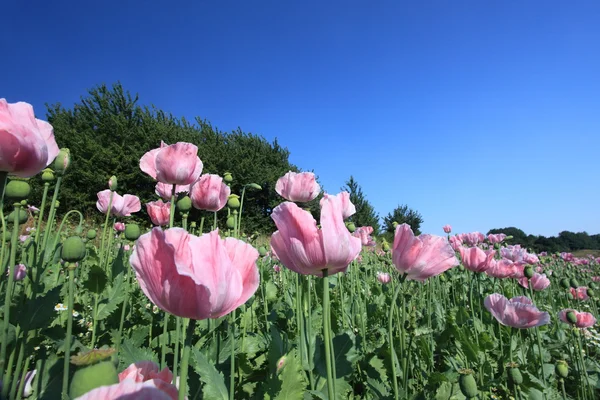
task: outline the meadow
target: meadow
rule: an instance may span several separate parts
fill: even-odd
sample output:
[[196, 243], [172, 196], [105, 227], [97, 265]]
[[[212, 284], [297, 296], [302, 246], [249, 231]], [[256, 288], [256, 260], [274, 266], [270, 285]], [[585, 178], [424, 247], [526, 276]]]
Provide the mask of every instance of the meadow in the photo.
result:
[[[57, 217], [62, 182], [69, 179], [71, 155], [68, 149], [58, 149], [50, 123], [36, 119], [27, 103], [8, 104], [3, 98], [0, 102], [0, 217], [2, 228], [0, 295], [4, 301], [0, 313], [1, 397], [8, 399], [395, 399], [596, 399], [600, 389], [600, 339], [596, 322], [600, 260], [593, 255], [564, 253], [536, 254], [518, 245], [506, 245], [506, 234], [454, 233], [449, 225], [440, 228], [440, 235], [415, 234], [408, 224], [397, 224], [392, 242], [372, 235], [374, 228], [345, 222], [356, 210], [346, 192], [321, 195], [318, 219], [304, 206], [322, 193], [313, 173], [287, 173], [273, 183], [282, 200], [270, 214], [278, 229], [266, 238], [245, 230], [244, 220], [258, 183], [237, 182], [240, 193], [232, 193], [235, 174], [203, 174], [202, 149], [190, 143], [157, 143], [139, 159], [139, 169], [156, 181], [156, 199], [143, 205], [135, 193], [120, 193], [118, 176], [106, 177], [106, 187], [97, 194], [96, 207], [104, 222], [94, 223], [75, 208]], [[44, 188], [40, 204], [28, 202], [34, 180]], [[131, 222], [144, 206], [153, 226]], [[193, 208], [207, 212], [198, 220], [189, 218]]]

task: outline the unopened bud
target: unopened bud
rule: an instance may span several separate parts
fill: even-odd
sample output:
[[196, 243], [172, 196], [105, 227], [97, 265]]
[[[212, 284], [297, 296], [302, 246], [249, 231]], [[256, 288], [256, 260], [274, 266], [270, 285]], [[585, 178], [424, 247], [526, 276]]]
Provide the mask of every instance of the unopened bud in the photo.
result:
[[559, 377], [564, 379], [568, 377], [569, 370], [568, 365], [566, 361], [560, 360], [562, 361], [558, 361], [555, 368], [556, 368], [556, 372]]
[[570, 311], [566, 313], [566, 318], [568, 322], [572, 324], [576, 324], [577, 322], [577, 318], [576, 314], [572, 311]]
[[118, 182], [117, 177], [113, 175], [109, 180], [108, 182], [108, 186], [111, 191], [116, 191], [118, 188]]
[[462, 372], [459, 378], [459, 386], [462, 393], [467, 399], [475, 398], [478, 394], [477, 384], [473, 375], [472, 371], [466, 371]]
[[55, 177], [54, 171], [52, 169], [48, 168], [47, 168], [42, 171], [42, 180], [47, 183], [54, 181]]
[[528, 266], [524, 268], [524, 275], [527, 279], [531, 279], [533, 277], [534, 273], [533, 267], [532, 266]]
[[231, 183], [233, 180], [232, 174], [229, 172], [225, 172], [224, 175], [223, 180], [227, 183]]
[[184, 212], [188, 212], [192, 207], [192, 202], [189, 196], [184, 196], [176, 202], [176, 206], [179, 211]]
[[53, 168], [56, 173], [60, 175], [64, 174], [70, 165], [71, 161], [70, 151], [67, 147], [59, 150], [59, 152], [53, 163]]
[[346, 226], [348, 230], [348, 231], [352, 233], [356, 231], [356, 227], [354, 223], [350, 222], [348, 222], [347, 221]]

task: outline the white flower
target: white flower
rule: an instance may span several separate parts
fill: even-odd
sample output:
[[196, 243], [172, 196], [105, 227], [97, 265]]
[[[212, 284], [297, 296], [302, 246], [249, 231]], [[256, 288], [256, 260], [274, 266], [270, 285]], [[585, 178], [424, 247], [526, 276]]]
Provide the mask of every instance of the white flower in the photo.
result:
[[60, 303], [59, 303], [54, 307], [55, 311], [64, 311], [68, 309], [64, 304]]

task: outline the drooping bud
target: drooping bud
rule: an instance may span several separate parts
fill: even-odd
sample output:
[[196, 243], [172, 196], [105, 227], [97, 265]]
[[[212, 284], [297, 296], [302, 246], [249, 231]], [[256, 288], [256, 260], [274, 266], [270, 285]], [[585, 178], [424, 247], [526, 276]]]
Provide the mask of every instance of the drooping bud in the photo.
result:
[[124, 234], [126, 239], [129, 240], [134, 241], [138, 239], [140, 237], [141, 233], [140, 227], [136, 224], [127, 224], [125, 228]]
[[62, 247], [61, 253], [61, 257], [64, 261], [69, 262], [77, 262], [83, 260], [86, 254], [86, 249], [85, 244], [81, 238], [77, 236], [71, 236], [64, 241]]
[[251, 183], [247, 185], [248, 187], [258, 190], [262, 190], [262, 187], [259, 185], [255, 183]]
[[230, 183], [233, 181], [233, 178], [231, 173], [229, 172], [225, 172], [223, 178], [224, 181], [229, 184]]
[[348, 231], [352, 233], [356, 231], [356, 227], [354, 223], [350, 222], [348, 222], [347, 221], [346, 226], [348, 230]]
[[236, 209], [240, 207], [240, 203], [239, 196], [235, 194], [231, 194], [228, 199], [227, 204], [229, 208]]
[[113, 227], [117, 232], [123, 232], [125, 229], [125, 224], [122, 222], [116, 222]]
[[532, 266], [528, 266], [524, 268], [524, 275], [527, 279], [531, 279], [534, 275], [534, 271]]
[[20, 201], [27, 198], [31, 192], [31, 188], [29, 184], [26, 180], [18, 179], [12, 179], [5, 185], [5, 196], [15, 201]]
[[53, 163], [53, 168], [56, 173], [60, 175], [64, 174], [70, 165], [71, 161], [70, 151], [67, 147], [59, 150], [59, 152]]
[[97, 233], [95, 229], [91, 229], [87, 231], [86, 237], [90, 240], [96, 239]]
[[53, 169], [47, 168], [42, 171], [42, 180], [47, 183], [54, 181], [55, 177]]
[[14, 277], [14, 281], [20, 281], [24, 279], [27, 274], [27, 269], [25, 265], [23, 264], [17, 264], [15, 268], [14, 274], [13, 277]]
[[108, 182], [108, 186], [111, 191], [116, 191], [118, 188], [118, 182], [117, 177], [113, 175], [109, 180]]
[[478, 390], [476, 382], [473, 375], [473, 371], [469, 370], [462, 370], [459, 379], [459, 386], [462, 393], [467, 399], [475, 398], [478, 394]]
[[576, 324], [577, 322], [577, 318], [576, 314], [572, 311], [570, 311], [566, 313], [566, 318], [568, 322], [572, 324]]
[[76, 398], [92, 390], [101, 386], [111, 385], [119, 382], [118, 373], [112, 361], [108, 360], [87, 366], [76, 371], [72, 379], [69, 392], [70, 398]]
[[561, 360], [559, 361], [558, 361], [555, 367], [556, 368], [556, 372], [559, 377], [564, 379], [568, 377], [569, 370], [568, 365], [565, 360]]
[[183, 212], [187, 212], [191, 210], [192, 206], [192, 202], [190, 197], [188, 196], [184, 196], [176, 202], [176, 206], [179, 211]]

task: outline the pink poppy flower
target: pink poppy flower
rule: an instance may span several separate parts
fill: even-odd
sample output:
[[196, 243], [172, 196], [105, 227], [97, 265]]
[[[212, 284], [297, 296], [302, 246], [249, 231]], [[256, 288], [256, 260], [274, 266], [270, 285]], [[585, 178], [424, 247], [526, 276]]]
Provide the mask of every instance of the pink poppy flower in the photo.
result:
[[307, 202], [316, 198], [321, 190], [320, 186], [316, 181], [314, 173], [308, 172], [297, 173], [290, 171], [277, 180], [275, 189], [278, 194], [287, 200], [295, 202]]
[[383, 284], [387, 284], [391, 282], [391, 278], [392, 279], [389, 273], [379, 272], [377, 272], [377, 278], [379, 282]]
[[523, 266], [519, 264], [506, 259], [502, 259], [498, 260], [494, 259], [490, 261], [490, 267], [484, 271], [489, 276], [502, 279], [512, 277], [517, 277], [522, 275]]
[[191, 186], [190, 197], [194, 208], [204, 210], [216, 212], [222, 209], [227, 204], [228, 198], [231, 193], [230, 187], [223, 182], [223, 178], [218, 175], [212, 174], [205, 174], [200, 176], [199, 180]]
[[153, 379], [142, 382], [137, 382], [132, 379], [126, 379], [118, 383], [111, 385], [98, 387], [79, 397], [75, 400], [178, 400], [178, 391], [175, 386], [160, 379]]
[[0, 170], [21, 177], [31, 177], [37, 174], [54, 160], [59, 152], [54, 136], [53, 128], [48, 122], [35, 119], [33, 108], [30, 104], [23, 102], [9, 104], [5, 99], [0, 99]]
[[500, 255], [504, 258], [510, 260], [514, 262], [519, 262], [523, 261], [523, 257], [527, 254], [526, 250], [519, 245], [509, 245], [500, 249]]
[[586, 300], [590, 298], [587, 294], [587, 287], [578, 287], [577, 289], [571, 288], [570, 287], [570, 292], [573, 298], [579, 300]]
[[372, 234], [373, 230], [374, 229], [370, 226], [366, 226], [364, 227], [360, 227], [356, 228], [355, 232], [352, 233], [353, 236], [361, 239], [361, 241], [362, 245], [367, 246], [373, 246], [377, 243], [375, 243], [370, 235]]
[[460, 239], [463, 243], [465, 243], [470, 246], [475, 246], [480, 243], [484, 241], [486, 237], [482, 233], [478, 232], [473, 232], [471, 233], [463, 233], [458, 235]]
[[548, 256], [547, 255], [547, 252], [544, 251], [544, 252], [539, 253], [539, 256], [544, 257]]
[[444, 225], [443, 227], [443, 231], [448, 234], [450, 234], [452, 230], [452, 229], [451, 225]]
[[467, 248], [461, 246], [459, 249], [460, 256], [461, 254], [462, 263], [466, 268], [473, 272], [483, 272], [489, 268], [491, 260], [493, 260], [496, 253], [496, 250], [489, 250], [485, 251], [477, 247], [473, 247]]
[[523, 296], [515, 297], [509, 300], [500, 294], [496, 293], [486, 297], [484, 301], [484, 305], [489, 312], [494, 316], [499, 323], [503, 325], [522, 329], [545, 325], [550, 322], [550, 317], [548, 313], [539, 311], [533, 304], [529, 298]]
[[530, 280], [526, 276], [520, 277], [518, 281], [521, 286], [525, 288], [529, 288], [529, 283], [531, 283], [534, 291], [540, 291], [546, 289], [550, 284], [550, 280], [543, 274], [535, 273]]
[[273, 266], [273, 270], [275, 273], [279, 273], [281, 270], [281, 269], [279, 265], [275, 265]]
[[[172, 191], [173, 185], [161, 182], [157, 182], [155, 189], [155, 193], [165, 201], [170, 201], [172, 196]], [[190, 185], [175, 185], [175, 194], [190, 192]]]
[[118, 232], [123, 232], [125, 229], [125, 224], [122, 222], [116, 222], [113, 227], [114, 227], [114, 230]]
[[459, 236], [457, 235], [453, 236], [452, 235], [449, 239], [449, 242], [454, 251], [458, 251], [462, 245], [462, 242]]
[[[23, 264], [17, 264], [14, 273], [13, 277], [14, 281], [20, 281], [24, 279], [26, 277], [27, 273], [27, 267]], [[7, 272], [7, 277], [10, 272], [10, 268]]]
[[168, 184], [183, 185], [189, 185], [196, 181], [202, 172], [203, 164], [197, 154], [198, 150], [197, 146], [190, 143], [180, 142], [170, 145], [161, 142], [161, 147], [152, 150], [144, 154], [140, 160], [140, 169], [147, 174], [158, 181]]
[[343, 205], [340, 197], [326, 194], [320, 201], [321, 211], [321, 229], [319, 229], [313, 216], [293, 203], [286, 201], [275, 208], [271, 216], [278, 229], [271, 237], [271, 248], [274, 254], [285, 267], [300, 274], [322, 276], [323, 269], [327, 269], [329, 275], [346, 271], [348, 266], [356, 257], [361, 250], [361, 239], [352, 236], [346, 227], [343, 220]]
[[354, 204], [350, 201], [350, 195], [349, 193], [344, 191], [345, 192], [341, 192], [336, 195], [339, 199], [341, 201], [342, 207], [342, 211], [343, 219], [346, 219], [357, 212]]
[[539, 259], [535, 254], [526, 253], [523, 255], [522, 262], [523, 262], [527, 264], [531, 264], [531, 265], [539, 263], [540, 260]]
[[497, 234], [489, 234], [487, 237], [488, 241], [492, 244], [496, 244], [500, 243], [505, 240], [505, 239], [507, 235], [503, 234], [504, 233], [501, 233]]
[[162, 200], [157, 200], [159, 201], [150, 202], [146, 204], [148, 214], [153, 224], [157, 226], [164, 226], [169, 224], [170, 220], [170, 211], [171, 203], [163, 203]]
[[170, 384], [173, 380], [173, 375], [168, 367], [163, 368], [163, 370], [160, 370], [159, 365], [152, 361], [141, 361], [130, 365], [118, 375], [121, 382], [127, 379], [131, 379], [137, 382], [144, 382], [153, 379], [159, 379]]
[[565, 309], [560, 311], [558, 315], [560, 320], [566, 323], [570, 323], [567, 318], [567, 313], [572, 312], [575, 314], [577, 321], [573, 324], [578, 328], [587, 328], [592, 326], [596, 324], [596, 319], [591, 313], [585, 312], [579, 312], [573, 309]]
[[392, 252], [392, 260], [397, 270], [402, 274], [407, 274], [406, 280], [414, 280], [423, 281], [430, 277], [438, 275], [459, 264], [454, 251], [446, 239], [442, 237], [427, 234], [416, 237], [408, 224], [403, 224], [396, 227], [395, 235]]
[[108, 206], [112, 193], [111, 216], [122, 217], [129, 216], [133, 213], [137, 212], [141, 210], [141, 204], [139, 199], [137, 196], [126, 194], [123, 197], [116, 192], [110, 192], [110, 188], [97, 193], [98, 200], [96, 204], [98, 209], [101, 213], [106, 214], [108, 209]]
[[159, 228], [154, 228], [139, 238], [129, 261], [134, 269], [142, 290], [151, 301], [160, 308], [174, 315], [199, 320], [209, 318], [216, 318], [226, 315], [246, 302], [257, 290], [259, 282], [259, 273], [256, 263], [259, 255], [257, 250], [248, 244], [233, 238], [220, 239], [217, 229], [199, 237], [189, 234], [181, 228], [174, 228], [163, 231]]
[[573, 261], [574, 257], [572, 253], [562, 252], [561, 251], [560, 256], [563, 260], [568, 262]]

